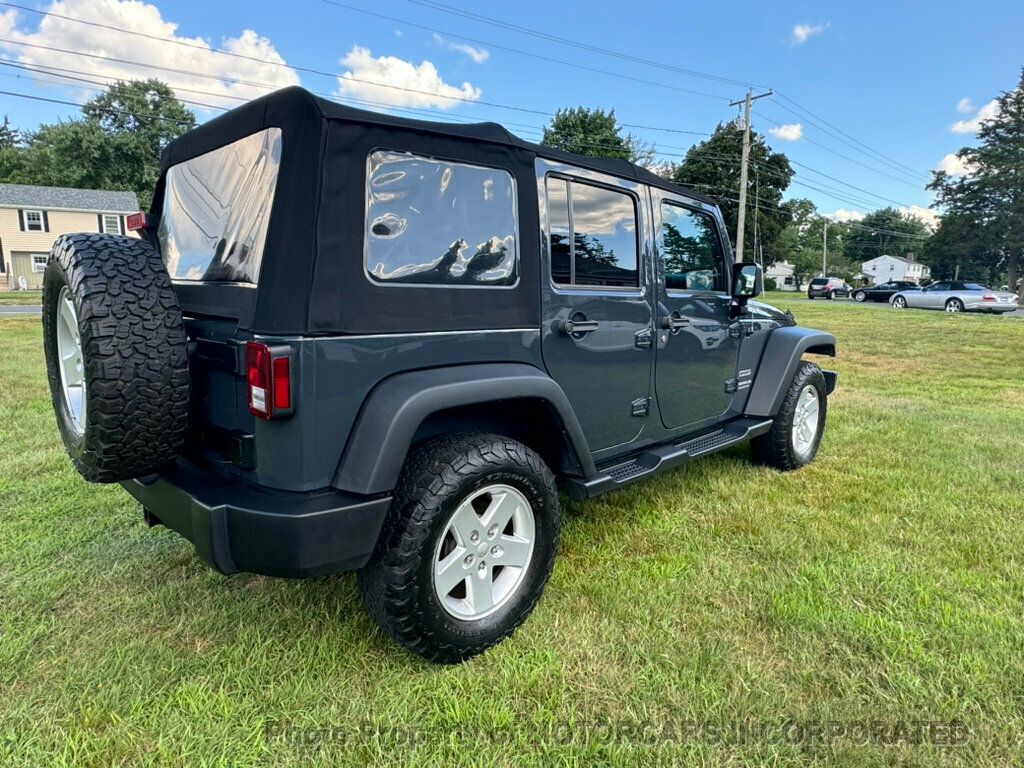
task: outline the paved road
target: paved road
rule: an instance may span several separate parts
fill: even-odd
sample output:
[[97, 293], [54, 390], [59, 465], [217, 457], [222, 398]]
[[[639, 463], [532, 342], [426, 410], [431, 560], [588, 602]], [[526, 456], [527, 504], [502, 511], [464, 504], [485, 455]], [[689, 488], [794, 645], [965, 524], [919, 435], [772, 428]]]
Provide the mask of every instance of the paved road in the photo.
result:
[[0, 305], [0, 315], [41, 315], [41, 307], [36, 305], [19, 306], [13, 305]]

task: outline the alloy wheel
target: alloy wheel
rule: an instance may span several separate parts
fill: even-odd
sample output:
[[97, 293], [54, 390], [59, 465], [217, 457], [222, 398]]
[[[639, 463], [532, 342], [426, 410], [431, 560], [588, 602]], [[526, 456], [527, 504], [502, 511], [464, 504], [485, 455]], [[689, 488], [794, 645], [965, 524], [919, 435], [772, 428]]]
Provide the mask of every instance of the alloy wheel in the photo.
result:
[[61, 290], [58, 299], [58, 313], [56, 335], [62, 393], [69, 414], [71, 425], [77, 434], [84, 434], [87, 416], [86, 409], [86, 386], [83, 355], [77, 315], [69, 288], [66, 284]]
[[801, 392], [796, 404], [791, 433], [791, 438], [794, 451], [803, 457], [812, 449], [818, 430], [820, 407], [818, 392], [816, 386], [808, 384], [804, 387]]

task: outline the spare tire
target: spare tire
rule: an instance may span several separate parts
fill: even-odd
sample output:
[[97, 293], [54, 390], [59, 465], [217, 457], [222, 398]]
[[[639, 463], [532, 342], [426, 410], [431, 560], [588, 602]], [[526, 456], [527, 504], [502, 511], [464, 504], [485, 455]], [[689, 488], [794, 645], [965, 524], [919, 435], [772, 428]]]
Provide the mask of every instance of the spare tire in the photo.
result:
[[53, 245], [43, 279], [43, 314], [44, 348], [51, 396], [61, 437], [76, 468], [89, 482], [114, 482], [149, 474], [175, 459], [183, 446], [187, 424], [189, 381], [186, 334], [173, 286], [157, 251], [149, 243], [135, 238], [96, 234], [63, 234]]

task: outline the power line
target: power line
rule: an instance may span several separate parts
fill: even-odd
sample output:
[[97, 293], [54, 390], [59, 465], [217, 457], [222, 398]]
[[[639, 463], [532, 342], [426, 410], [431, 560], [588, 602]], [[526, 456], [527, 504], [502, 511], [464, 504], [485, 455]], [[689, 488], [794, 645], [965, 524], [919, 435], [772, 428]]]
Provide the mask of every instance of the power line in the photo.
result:
[[765, 86], [740, 80], [683, 68], [657, 61], [558, 36], [454, 7], [434, 0], [407, 0], [412, 3], [445, 13], [484, 23], [504, 29], [583, 50], [638, 63], [685, 75], [742, 87], [762, 88]]

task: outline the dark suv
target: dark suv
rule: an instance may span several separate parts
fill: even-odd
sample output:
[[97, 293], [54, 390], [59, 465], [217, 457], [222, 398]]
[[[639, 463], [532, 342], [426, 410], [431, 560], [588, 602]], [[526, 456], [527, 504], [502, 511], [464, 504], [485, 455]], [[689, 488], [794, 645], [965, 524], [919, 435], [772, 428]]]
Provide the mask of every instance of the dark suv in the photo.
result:
[[836, 375], [802, 359], [805, 354], [835, 355], [833, 335], [796, 326], [791, 316], [749, 300], [762, 289], [757, 265], [734, 265], [720, 214], [712, 200], [623, 161], [580, 157], [523, 142], [496, 124], [436, 124], [353, 110], [292, 88], [264, 97], [209, 122], [168, 146], [150, 213], [130, 217], [142, 239], [94, 234], [66, 235], [55, 243], [44, 277], [44, 336], [49, 378], [59, 429], [75, 466], [91, 482], [118, 482], [142, 504], [146, 521], [178, 530], [217, 571], [305, 577], [357, 569], [365, 602], [376, 621], [404, 646], [437, 662], [459, 662], [509, 636], [535, 606], [552, 569], [560, 532], [559, 490], [586, 499], [748, 440], [756, 460], [783, 469], [798, 469], [816, 456]]
[[825, 298], [831, 300], [840, 297], [848, 298], [852, 288], [840, 278], [836, 277], [819, 277], [811, 280], [808, 286], [807, 294], [809, 301], [818, 298]]

